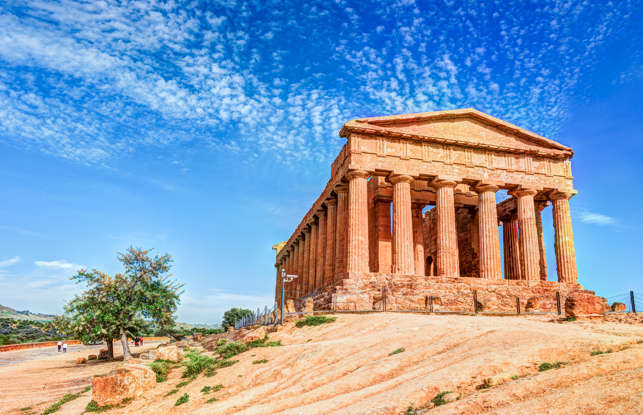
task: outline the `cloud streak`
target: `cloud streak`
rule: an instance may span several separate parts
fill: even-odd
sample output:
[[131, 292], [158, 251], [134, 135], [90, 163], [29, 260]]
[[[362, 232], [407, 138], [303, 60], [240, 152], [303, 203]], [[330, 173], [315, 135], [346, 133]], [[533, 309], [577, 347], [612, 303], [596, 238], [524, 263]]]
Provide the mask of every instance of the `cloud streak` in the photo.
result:
[[21, 260], [22, 259], [18, 256], [17, 256], [4, 260], [0, 261], [0, 268], [7, 267], [19, 263]]
[[279, 162], [328, 161], [335, 157], [341, 143], [336, 134], [344, 121], [356, 117], [472, 106], [555, 139], [560, 125], [567, 115], [567, 103], [576, 93], [580, 76], [596, 65], [596, 51], [627, 31], [634, 2], [626, 1], [605, 5], [597, 3], [517, 5], [501, 1], [469, 6], [429, 4], [420, 6], [413, 1], [401, 1], [382, 8], [368, 2], [355, 3], [315, 1], [282, 3], [243, 1], [174, 3], [58, 0], [14, 2], [0, 6], [0, 136], [12, 143], [88, 164], [104, 164], [131, 153], [189, 142], [217, 151], [241, 153], [250, 158], [267, 153]]
[[617, 223], [616, 219], [612, 217], [600, 213], [590, 212], [586, 211], [581, 214], [580, 218], [583, 223], [594, 224], [603, 226], [616, 225]]

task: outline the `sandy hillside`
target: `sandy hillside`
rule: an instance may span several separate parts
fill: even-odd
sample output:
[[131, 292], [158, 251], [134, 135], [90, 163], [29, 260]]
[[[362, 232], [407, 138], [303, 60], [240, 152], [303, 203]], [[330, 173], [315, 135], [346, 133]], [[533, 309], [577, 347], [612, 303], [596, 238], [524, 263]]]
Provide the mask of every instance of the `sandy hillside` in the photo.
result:
[[[231, 367], [218, 370], [214, 377], [200, 376], [169, 397], [164, 396], [181, 381], [182, 368], [172, 369], [168, 380], [123, 408], [111, 410], [108, 414], [343, 414], [400, 414], [412, 405], [419, 413], [456, 414], [494, 413], [505, 414], [643, 414], [643, 326], [601, 322], [549, 322], [546, 318], [526, 317], [446, 316], [385, 313], [364, 315], [338, 315], [336, 322], [316, 327], [295, 328], [291, 322], [285, 329], [270, 335], [271, 339], [280, 339], [285, 346], [253, 349], [232, 358], [240, 361]], [[456, 391], [461, 397], [456, 401], [430, 409], [430, 402], [439, 392]], [[568, 362], [559, 368], [539, 372], [538, 367], [542, 362]], [[78, 405], [71, 407], [72, 402], [62, 407], [58, 414], [80, 414]], [[203, 386], [222, 384], [224, 389], [214, 393], [202, 394]], [[189, 402], [175, 407], [176, 399], [184, 393], [189, 394]], [[612, 353], [590, 356], [591, 351], [607, 351], [611, 349]], [[399, 347], [405, 351], [390, 356]], [[266, 358], [266, 363], [252, 363]], [[217, 400], [206, 404], [214, 396]]]

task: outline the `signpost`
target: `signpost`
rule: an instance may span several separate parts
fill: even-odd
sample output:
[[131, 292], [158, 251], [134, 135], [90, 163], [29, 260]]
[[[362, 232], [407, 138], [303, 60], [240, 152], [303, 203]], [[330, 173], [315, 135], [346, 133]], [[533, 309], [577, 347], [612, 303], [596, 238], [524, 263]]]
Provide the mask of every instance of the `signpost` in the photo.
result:
[[280, 324], [283, 325], [284, 317], [284, 311], [285, 313], [284, 307], [285, 287], [285, 283], [293, 281], [294, 279], [298, 277], [298, 275], [288, 274], [287, 275], [285, 269], [282, 269], [281, 272], [282, 281], [281, 294], [281, 307]]

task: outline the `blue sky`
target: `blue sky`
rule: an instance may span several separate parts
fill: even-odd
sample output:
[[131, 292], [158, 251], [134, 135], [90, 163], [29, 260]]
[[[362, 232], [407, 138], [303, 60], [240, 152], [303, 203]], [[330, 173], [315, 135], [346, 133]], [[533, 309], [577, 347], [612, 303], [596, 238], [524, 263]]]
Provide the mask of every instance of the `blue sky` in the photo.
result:
[[[272, 244], [286, 239], [329, 179], [330, 164], [345, 141], [337, 136], [343, 122], [358, 117], [473, 107], [575, 148], [573, 171], [579, 194], [571, 201], [581, 284], [605, 296], [642, 289], [641, 191], [643, 132], [643, 32], [641, 3], [634, 1], [600, 2], [424, 2], [409, 0], [383, 3], [335, 1], [293, 1], [95, 2], [65, 1], [0, 2], [0, 304], [56, 314], [77, 289], [68, 279], [79, 265], [117, 273], [116, 253], [134, 245], [171, 253], [175, 259], [174, 274], [187, 285], [178, 318], [193, 322], [218, 322], [223, 311], [233, 305], [262, 306], [272, 303], [274, 276]], [[556, 275], [550, 208], [544, 212], [550, 276]]]

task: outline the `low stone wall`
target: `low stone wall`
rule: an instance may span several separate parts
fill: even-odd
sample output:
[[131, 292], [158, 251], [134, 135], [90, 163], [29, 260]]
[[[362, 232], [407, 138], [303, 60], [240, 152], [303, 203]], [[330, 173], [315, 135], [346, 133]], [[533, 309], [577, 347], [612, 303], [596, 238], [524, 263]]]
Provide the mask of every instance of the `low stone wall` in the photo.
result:
[[[4, 352], [8, 351], [28, 349], [34, 348], [51, 347], [56, 347], [58, 341], [49, 341], [45, 342], [24, 343], [18, 344], [0, 345], [0, 352]], [[78, 340], [66, 340], [62, 342], [72, 345], [73, 345], [82, 343]]]
[[[34, 348], [51, 347], [56, 347], [58, 340], [54, 341], [26, 343], [4, 345], [0, 345], [0, 352], [4, 352], [8, 351], [28, 349]], [[144, 342], [169, 341], [169, 337], [143, 337]], [[64, 340], [63, 343], [67, 343], [68, 345], [72, 345], [81, 344], [81, 340]], [[120, 342], [120, 339], [115, 339], [114, 343]]]
[[[584, 289], [578, 284], [567, 284], [550, 281], [498, 280], [462, 277], [435, 277], [413, 276], [372, 273], [350, 275], [337, 284], [320, 291], [314, 297], [316, 310], [354, 311], [385, 310], [393, 311], [408, 310], [412, 311], [461, 312], [483, 311], [488, 312], [517, 313], [519, 300], [520, 312], [535, 312], [558, 313], [557, 292], [560, 297], [561, 312], [569, 314], [584, 314], [603, 313], [609, 309], [606, 300], [596, 296], [594, 292]], [[474, 290], [477, 298], [477, 304], [474, 308]]]

